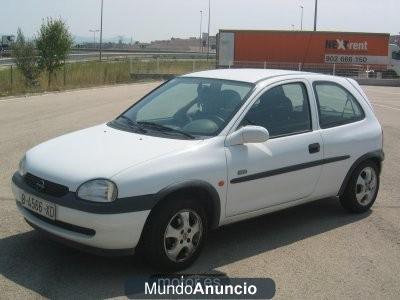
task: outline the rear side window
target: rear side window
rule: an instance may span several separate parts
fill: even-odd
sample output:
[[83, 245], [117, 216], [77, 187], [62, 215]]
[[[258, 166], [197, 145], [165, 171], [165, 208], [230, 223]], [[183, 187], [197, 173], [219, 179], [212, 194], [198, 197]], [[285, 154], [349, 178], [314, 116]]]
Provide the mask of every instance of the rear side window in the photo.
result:
[[319, 115], [320, 128], [328, 128], [342, 125], [358, 121], [363, 119], [365, 115], [360, 105], [353, 95], [344, 88], [335, 83], [329, 82], [314, 82], [314, 88], [317, 100]]

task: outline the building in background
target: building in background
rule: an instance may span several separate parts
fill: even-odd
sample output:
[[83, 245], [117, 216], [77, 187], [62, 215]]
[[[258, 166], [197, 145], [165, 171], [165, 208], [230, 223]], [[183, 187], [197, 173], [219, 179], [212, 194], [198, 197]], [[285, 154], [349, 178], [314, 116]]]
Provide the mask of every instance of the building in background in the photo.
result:
[[13, 35], [3, 35], [0, 42], [0, 57], [5, 57], [10, 56], [11, 47], [15, 40], [15, 36]]
[[[173, 38], [166, 40], [158, 40], [152, 41], [148, 43], [137, 41], [125, 42], [121, 37], [115, 41], [107, 41], [103, 43], [103, 49], [112, 50], [143, 50], [166, 51], [189, 52], [199, 52], [199, 47], [200, 41], [198, 37], [180, 38]], [[99, 43], [94, 44], [93, 42], [82, 41], [75, 46], [76, 48], [91, 49], [99, 49]], [[210, 51], [215, 53], [216, 45], [216, 37], [211, 35], [210, 40]], [[203, 48], [203, 52], [207, 52], [207, 45], [208, 37], [206, 33], [202, 37]]]

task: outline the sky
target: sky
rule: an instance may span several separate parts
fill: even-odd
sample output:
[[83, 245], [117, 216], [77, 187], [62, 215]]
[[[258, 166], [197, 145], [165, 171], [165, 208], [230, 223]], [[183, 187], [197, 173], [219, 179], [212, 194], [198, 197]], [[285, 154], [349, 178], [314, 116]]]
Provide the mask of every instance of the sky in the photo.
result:
[[[200, 11], [203, 10], [203, 32], [207, 32], [208, 14], [208, 0], [104, 0], [103, 37], [109, 38], [123, 35], [126, 41], [134, 40], [147, 41], [177, 37], [185, 38], [199, 35], [200, 27]], [[304, 7], [303, 30], [313, 30], [314, 0], [211, 0], [211, 33], [215, 34], [219, 29], [245, 29], [290, 30], [293, 24], [296, 30], [300, 29], [301, 12], [300, 5]], [[0, 0], [0, 7], [2, 19], [0, 23], [0, 34], [15, 34], [19, 26], [27, 37], [34, 37], [45, 17], [61, 17], [68, 25], [73, 35], [78, 36], [91, 37], [90, 29], [100, 29], [100, 6], [101, 0]], [[318, 30], [335, 31], [380, 32], [395, 34], [400, 33], [400, 0], [319, 0], [318, 19]]]

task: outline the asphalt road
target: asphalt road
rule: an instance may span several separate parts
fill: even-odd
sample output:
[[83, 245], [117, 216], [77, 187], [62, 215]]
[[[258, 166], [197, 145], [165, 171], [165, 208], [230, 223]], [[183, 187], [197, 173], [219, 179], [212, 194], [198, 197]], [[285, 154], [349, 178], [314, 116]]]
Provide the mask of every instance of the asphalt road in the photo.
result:
[[[299, 298], [313, 298], [400, 299], [400, 293], [400, 149], [400, 88], [365, 87], [365, 91], [372, 98], [376, 112], [383, 126], [386, 157], [382, 178], [381, 189], [376, 203], [370, 213], [362, 215], [352, 215], [345, 212], [335, 199], [315, 202], [262, 217], [221, 228], [211, 233], [203, 253], [197, 263], [187, 272], [219, 272], [236, 277], [270, 277], [277, 283], [276, 299]], [[23, 153], [34, 145], [61, 134], [110, 120], [158, 83], [144, 84], [126, 85], [10, 99], [0, 101], [0, 298], [44, 297], [55, 298], [104, 298], [124, 296], [124, 283], [130, 276], [151, 274], [155, 271], [148, 268], [138, 257], [110, 258], [97, 257], [74, 250], [47, 240], [31, 229], [17, 212], [10, 188], [9, 181]]]

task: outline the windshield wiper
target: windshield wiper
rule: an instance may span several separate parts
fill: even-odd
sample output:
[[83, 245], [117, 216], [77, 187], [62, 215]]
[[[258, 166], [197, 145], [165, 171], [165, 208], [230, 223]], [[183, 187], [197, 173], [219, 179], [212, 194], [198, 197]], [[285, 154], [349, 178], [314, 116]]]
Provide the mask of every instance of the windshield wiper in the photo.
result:
[[134, 129], [140, 132], [140, 133], [144, 133], [148, 132], [135, 122], [129, 118], [123, 115], [118, 118], [118, 119], [122, 119], [126, 121], [127, 121], [127, 123], [129, 127]]
[[144, 121], [140, 121], [136, 123], [138, 124], [149, 127], [149, 128], [157, 130], [163, 132], [167, 132], [180, 134], [187, 137], [187, 138], [194, 139], [196, 137], [186, 132], [176, 129], [166, 126], [157, 123]]

